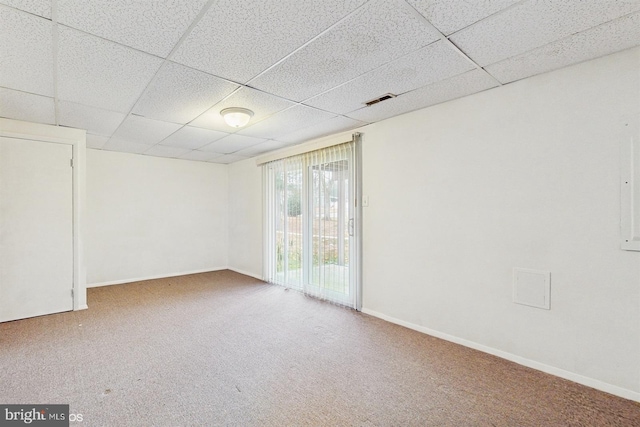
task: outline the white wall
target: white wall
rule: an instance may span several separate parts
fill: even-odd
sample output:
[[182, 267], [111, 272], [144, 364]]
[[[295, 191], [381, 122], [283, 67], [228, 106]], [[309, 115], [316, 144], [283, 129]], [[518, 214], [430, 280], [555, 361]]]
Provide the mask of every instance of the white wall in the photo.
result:
[[228, 183], [227, 166], [215, 164], [95, 150], [87, 150], [87, 203], [86, 242], [87, 284], [92, 285], [133, 281], [139, 279], [226, 268], [228, 263]]
[[[625, 119], [640, 120], [640, 49], [634, 49], [374, 124], [364, 128], [363, 194], [369, 197], [370, 206], [364, 208], [364, 311], [479, 348], [640, 401], [640, 253], [620, 250], [619, 144], [626, 131]], [[512, 267], [551, 270], [552, 276], [550, 312], [512, 303]]]
[[259, 278], [263, 278], [263, 262], [262, 258], [263, 248], [263, 223], [262, 216], [263, 212], [262, 197], [263, 192], [262, 185], [262, 168], [256, 165], [255, 158], [243, 161], [229, 164], [229, 268], [239, 272]]

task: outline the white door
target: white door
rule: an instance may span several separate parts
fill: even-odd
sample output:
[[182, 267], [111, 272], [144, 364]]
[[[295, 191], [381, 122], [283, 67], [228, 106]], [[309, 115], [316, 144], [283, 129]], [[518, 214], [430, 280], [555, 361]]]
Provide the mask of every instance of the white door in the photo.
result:
[[72, 290], [73, 286], [73, 186], [71, 161], [73, 148], [69, 145], [0, 137], [0, 322], [72, 310], [73, 306]]

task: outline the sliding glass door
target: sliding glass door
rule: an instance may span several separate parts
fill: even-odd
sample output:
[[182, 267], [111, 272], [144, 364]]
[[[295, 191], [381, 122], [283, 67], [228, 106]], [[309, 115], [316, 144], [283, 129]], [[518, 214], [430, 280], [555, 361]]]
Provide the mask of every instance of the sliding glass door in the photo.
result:
[[356, 306], [357, 279], [356, 210], [355, 202], [356, 178], [354, 143], [347, 143], [265, 164], [267, 223], [267, 279], [272, 282], [300, 290], [306, 293], [352, 307]]
[[287, 284], [291, 288], [301, 289], [304, 281], [303, 268], [303, 238], [304, 222], [302, 200], [304, 191], [302, 163], [293, 161], [268, 165], [268, 175], [272, 196], [270, 201], [271, 207], [270, 215], [273, 225], [273, 232], [270, 240], [274, 250], [271, 254], [273, 266], [270, 281], [280, 284]]
[[350, 226], [353, 222], [350, 193], [351, 193], [349, 171], [350, 159], [341, 159], [308, 166], [308, 182], [310, 211], [309, 220], [309, 245], [310, 261], [309, 292], [319, 294], [326, 293], [330, 300], [338, 300], [349, 297], [352, 293], [350, 275], [350, 259], [349, 248], [353, 246], [350, 242], [354, 236]]

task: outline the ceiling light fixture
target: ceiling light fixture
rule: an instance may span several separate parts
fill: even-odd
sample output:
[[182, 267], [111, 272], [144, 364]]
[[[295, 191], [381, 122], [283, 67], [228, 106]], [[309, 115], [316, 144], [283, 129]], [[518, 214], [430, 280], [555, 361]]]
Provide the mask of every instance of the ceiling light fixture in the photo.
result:
[[245, 108], [234, 107], [230, 108], [223, 109], [220, 113], [228, 125], [235, 128], [240, 128], [246, 126], [254, 114], [251, 110]]

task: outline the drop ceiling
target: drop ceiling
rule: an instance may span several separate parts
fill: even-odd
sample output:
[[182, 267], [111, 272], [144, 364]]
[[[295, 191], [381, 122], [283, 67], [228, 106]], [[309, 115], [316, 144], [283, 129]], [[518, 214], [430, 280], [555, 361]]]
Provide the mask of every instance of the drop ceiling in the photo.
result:
[[[640, 45], [640, 0], [143, 0], [0, 0], [0, 117], [86, 129], [89, 148], [219, 163], [230, 163], [326, 135], [361, 127], [393, 116], [490, 89], [538, 74]], [[237, 130], [226, 125], [218, 112], [227, 107], [245, 107], [255, 111], [250, 126]], [[398, 96], [368, 107], [363, 104], [388, 92]]]

